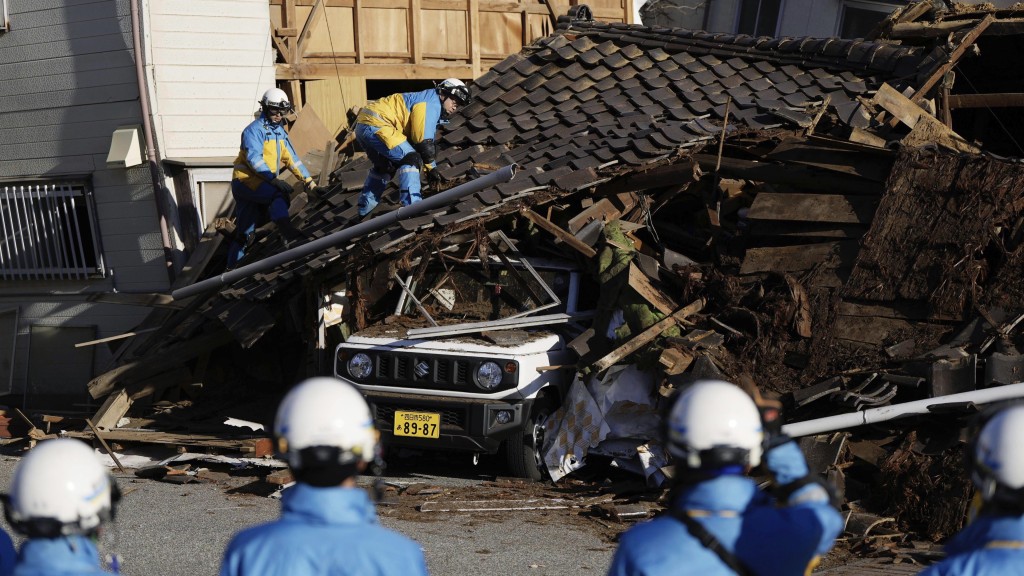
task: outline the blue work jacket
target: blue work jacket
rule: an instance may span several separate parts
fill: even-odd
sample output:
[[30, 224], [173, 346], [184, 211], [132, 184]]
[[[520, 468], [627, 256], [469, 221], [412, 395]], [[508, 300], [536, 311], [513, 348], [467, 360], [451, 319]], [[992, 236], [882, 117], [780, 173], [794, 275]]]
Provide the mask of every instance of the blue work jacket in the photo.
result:
[[407, 140], [412, 146], [427, 140], [435, 140], [437, 127], [442, 120], [442, 105], [436, 89], [428, 89], [419, 92], [397, 93], [368, 103], [357, 116], [357, 123], [377, 128], [375, 134], [390, 150]]
[[1024, 516], [998, 516], [982, 515], [951, 539], [945, 547], [947, 558], [921, 572], [921, 576], [1003, 576], [1024, 575]]
[[[831, 504], [828, 492], [819, 484], [809, 484], [794, 492], [785, 506], [757, 488], [753, 480], [739, 474], [725, 474], [684, 489], [673, 504], [675, 508], [685, 512], [699, 522], [729, 551], [757, 575], [804, 575], [831, 548], [842, 527], [842, 517]], [[705, 548], [681, 521], [666, 514], [629, 530], [623, 534], [609, 570], [609, 576], [643, 576], [670, 575], [731, 576], [735, 574], [712, 550]], [[794, 442], [789, 442], [772, 450], [766, 455], [768, 467], [778, 484], [784, 485], [807, 475], [807, 469], [803, 456]]]
[[39, 538], [27, 540], [21, 547], [16, 566], [13, 573], [16, 576], [82, 576], [109, 575], [110, 573], [102, 569], [98, 549], [90, 538], [83, 536], [69, 536], [49, 539]]
[[334, 576], [349, 575], [372, 576], [419, 576], [428, 574], [420, 546], [409, 538], [378, 525], [374, 507], [365, 490], [358, 488], [317, 488], [300, 482], [285, 492], [282, 499], [282, 517], [276, 521], [244, 530], [235, 536], [226, 550], [220, 572], [221, 576]]
[[248, 125], [242, 132], [240, 150], [234, 165], [233, 178], [242, 182], [251, 189], [255, 190], [263, 183], [273, 180], [285, 169], [291, 171], [299, 181], [305, 182], [311, 176], [299, 158], [291, 144], [283, 125], [271, 123], [262, 113], [258, 118]]

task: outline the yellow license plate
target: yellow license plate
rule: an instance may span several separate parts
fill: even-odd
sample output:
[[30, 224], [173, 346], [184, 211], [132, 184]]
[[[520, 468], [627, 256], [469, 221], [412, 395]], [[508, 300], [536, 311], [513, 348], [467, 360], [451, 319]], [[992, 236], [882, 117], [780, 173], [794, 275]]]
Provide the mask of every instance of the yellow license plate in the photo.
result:
[[439, 438], [440, 418], [440, 414], [434, 413], [408, 412], [404, 411], [395, 411], [393, 434], [399, 436], [429, 438], [435, 439]]

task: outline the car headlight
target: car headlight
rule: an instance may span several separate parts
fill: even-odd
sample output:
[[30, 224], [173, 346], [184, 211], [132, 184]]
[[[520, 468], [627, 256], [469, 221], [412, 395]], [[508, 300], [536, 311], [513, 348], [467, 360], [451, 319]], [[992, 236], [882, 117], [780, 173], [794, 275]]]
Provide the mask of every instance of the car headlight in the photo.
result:
[[360, 352], [353, 355], [349, 360], [347, 366], [348, 372], [350, 376], [357, 380], [362, 380], [366, 378], [372, 373], [373, 363], [369, 355]]
[[488, 361], [482, 363], [477, 367], [476, 374], [476, 381], [477, 385], [485, 390], [492, 390], [500, 385], [503, 376], [501, 367], [496, 362]]

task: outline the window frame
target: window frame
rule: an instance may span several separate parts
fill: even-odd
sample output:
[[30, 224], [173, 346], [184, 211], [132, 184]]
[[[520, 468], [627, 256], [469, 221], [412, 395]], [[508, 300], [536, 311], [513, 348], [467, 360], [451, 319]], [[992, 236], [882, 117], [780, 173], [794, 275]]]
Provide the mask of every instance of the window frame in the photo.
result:
[[897, 0], [885, 1], [887, 0], [842, 0], [839, 5], [839, 9], [834, 31], [835, 37], [843, 37], [842, 32], [846, 18], [846, 12], [847, 8], [851, 8], [882, 13], [884, 18], [894, 10], [902, 6], [906, 6], [908, 2]]
[[[0, 281], [81, 280], [105, 278], [107, 271], [101, 240], [93, 187], [87, 178], [70, 178], [66, 179], [35, 179], [0, 182], [0, 200], [13, 209], [0, 214]], [[51, 239], [40, 235], [59, 227], [61, 241], [55, 236]], [[49, 212], [49, 216], [37, 212], [40, 208]], [[30, 261], [34, 266], [23, 266]]]

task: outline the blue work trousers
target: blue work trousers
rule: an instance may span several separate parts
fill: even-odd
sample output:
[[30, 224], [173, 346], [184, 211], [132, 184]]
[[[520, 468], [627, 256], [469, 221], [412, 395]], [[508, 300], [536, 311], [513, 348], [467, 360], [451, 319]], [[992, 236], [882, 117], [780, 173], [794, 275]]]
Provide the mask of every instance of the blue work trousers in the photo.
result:
[[[266, 222], [269, 211], [269, 219], [276, 222], [289, 217], [288, 212], [290, 199], [276, 187], [268, 182], [261, 183], [255, 190], [238, 180], [233, 180], [231, 185], [232, 195], [235, 201], [235, 214], [236, 236], [247, 236], [253, 232], [256, 227]], [[232, 241], [228, 249], [228, 256], [227, 267], [232, 268], [243, 258], [245, 245], [236, 239]]]
[[[406, 206], [421, 200], [420, 166], [401, 163], [402, 159], [416, 151], [406, 140], [389, 150], [382, 140], [375, 135], [380, 128], [357, 123], [355, 130], [357, 140], [365, 151], [373, 166], [368, 173], [358, 203], [359, 216], [364, 216], [371, 212], [379, 202], [382, 194], [393, 175], [390, 167], [398, 166], [397, 171], [399, 190], [399, 199], [402, 205]], [[384, 173], [385, 165], [390, 168]]]

